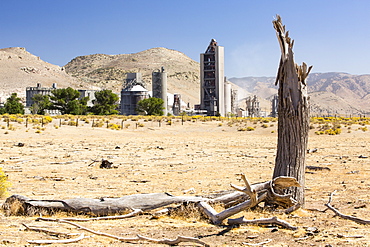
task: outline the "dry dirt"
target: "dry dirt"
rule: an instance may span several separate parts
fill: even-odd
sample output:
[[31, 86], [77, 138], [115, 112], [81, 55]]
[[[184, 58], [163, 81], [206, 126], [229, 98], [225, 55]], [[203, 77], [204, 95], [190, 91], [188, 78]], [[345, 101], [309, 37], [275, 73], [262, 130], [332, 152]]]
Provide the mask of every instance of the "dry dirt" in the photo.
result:
[[[230, 190], [229, 183], [242, 185], [239, 174], [244, 172], [252, 183], [265, 181], [271, 178], [274, 165], [277, 138], [276, 125], [265, 128], [257, 127], [256, 131], [237, 131], [236, 123], [231, 127], [225, 122], [189, 122], [158, 126], [158, 122], [145, 122], [143, 127], [136, 128], [133, 121], [128, 129], [112, 130], [104, 128], [92, 128], [90, 124], [81, 124], [77, 127], [63, 125], [57, 129], [53, 126], [58, 124], [60, 120], [55, 120], [39, 133], [29, 125], [27, 129], [23, 124], [14, 124], [15, 130], [0, 129], [1, 141], [1, 165], [12, 184], [8, 195], [19, 194], [35, 199], [63, 199], [79, 197], [95, 198], [106, 197], [120, 197], [124, 195], [140, 193], [167, 192], [176, 195], [183, 195], [185, 191], [192, 188], [196, 195], [205, 195], [217, 191]], [[330, 171], [306, 171], [306, 207], [288, 215], [260, 210], [244, 212], [234, 218], [243, 215], [248, 219], [276, 216], [300, 228], [296, 232], [275, 227], [251, 226], [242, 226], [230, 229], [227, 225], [217, 226], [213, 225], [196, 213], [190, 213], [185, 216], [164, 216], [155, 219], [148, 214], [122, 220], [89, 222], [80, 224], [92, 229], [124, 237], [132, 237], [137, 234], [157, 238], [174, 238], [178, 235], [196, 237], [213, 246], [248, 246], [244, 243], [259, 243], [271, 239], [265, 246], [370, 246], [369, 225], [361, 225], [352, 221], [333, 216], [333, 212], [324, 209], [330, 193], [337, 189], [332, 204], [343, 213], [370, 220], [369, 204], [370, 200], [370, 158], [359, 158], [360, 155], [368, 156], [370, 152], [370, 135], [368, 131], [362, 132], [353, 125], [351, 134], [344, 131], [338, 136], [316, 135], [311, 129], [308, 148], [317, 148], [318, 152], [307, 154], [307, 165], [329, 167]], [[22, 223], [64, 232], [82, 232], [72, 226], [45, 222], [35, 222], [36, 217], [7, 216], [0, 212], [0, 245], [19, 246], [29, 245], [26, 240], [45, 239], [53, 239], [53, 237], [42, 233], [26, 231]], [[70, 246], [162, 246], [144, 242], [132, 243], [124, 243], [104, 237], [85, 233], [92, 236]], [[93, 161], [105, 158], [119, 166], [115, 169], [101, 169]], [[318, 228], [307, 235], [307, 227]], [[51, 217], [60, 218], [67, 216], [60, 213]], [[19, 147], [17, 143], [24, 143], [24, 147]], [[182, 246], [194, 246], [184, 242]]]

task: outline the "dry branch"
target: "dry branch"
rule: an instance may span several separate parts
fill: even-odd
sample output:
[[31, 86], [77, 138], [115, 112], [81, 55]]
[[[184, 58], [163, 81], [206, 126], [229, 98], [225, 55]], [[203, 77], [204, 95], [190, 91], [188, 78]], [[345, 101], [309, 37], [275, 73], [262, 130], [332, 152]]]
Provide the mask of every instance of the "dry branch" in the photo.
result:
[[183, 242], [189, 242], [199, 244], [205, 246], [210, 246], [197, 238], [183, 236], [179, 236], [175, 239], [155, 239], [139, 235], [135, 237], [131, 238], [124, 238], [110, 234], [97, 231], [87, 228], [73, 222], [65, 220], [59, 219], [41, 218], [37, 218], [37, 220], [42, 221], [50, 221], [64, 223], [72, 225], [78, 228], [78, 229], [86, 231], [92, 233], [96, 235], [101, 236], [112, 238], [118, 240], [122, 242], [132, 242], [144, 240], [150, 242], [161, 244], [165, 244], [172, 245], [177, 244]]
[[29, 226], [23, 223], [22, 224], [25, 228], [26, 226], [26, 230], [32, 231], [41, 232], [51, 235], [58, 236], [66, 236], [79, 235], [81, 234], [73, 233], [66, 233], [54, 231], [49, 230], [37, 227]]
[[108, 216], [103, 217], [85, 218], [65, 218], [62, 220], [73, 221], [89, 221], [106, 220], [110, 220], [123, 219], [133, 217], [143, 212], [141, 209], [134, 209], [133, 211], [129, 213], [124, 215]]
[[360, 224], [370, 224], [370, 220], [366, 220], [358, 218], [353, 216], [345, 215], [341, 213], [330, 204], [332, 200], [332, 198], [336, 191], [335, 191], [330, 194], [328, 203], [325, 204], [326, 207], [331, 210], [338, 216], [342, 218], [354, 221]]
[[254, 243], [249, 243], [243, 242], [244, 245], [251, 246], [263, 246], [263, 245], [268, 243], [272, 241], [272, 239], [267, 239], [267, 240], [262, 242], [253, 244]]
[[[232, 195], [239, 195], [238, 193], [242, 193], [248, 195], [249, 199], [245, 201], [227, 209], [219, 213], [217, 213], [209, 203], [203, 201], [198, 203], [198, 207], [202, 209], [202, 210], [212, 222], [214, 224], [221, 224], [223, 220], [229, 217], [242, 211], [253, 207], [257, 205], [261, 202], [267, 199], [272, 202], [277, 204], [291, 207], [297, 203], [292, 199], [290, 195], [280, 195], [275, 193], [273, 188], [274, 186], [280, 189], [292, 186], [300, 186], [294, 178], [288, 177], [278, 177], [273, 180], [268, 182], [251, 185], [246, 178], [244, 174], [241, 174], [245, 187], [240, 187], [235, 185], [231, 185], [231, 187], [240, 192], [235, 193]], [[231, 197], [222, 196], [223, 199], [227, 199], [228, 202]], [[211, 202], [220, 202], [221, 200], [216, 198]], [[260, 193], [257, 197], [258, 191]]]
[[28, 240], [27, 242], [31, 244], [59, 244], [74, 243], [79, 241], [85, 238], [84, 234], [82, 233], [80, 236], [74, 239], [56, 240]]
[[229, 225], [242, 224], [257, 224], [255, 225], [264, 224], [269, 224], [278, 225], [290, 230], [296, 230], [299, 228], [290, 225], [290, 224], [284, 221], [277, 218], [278, 217], [266, 218], [262, 219], [248, 220], [244, 219], [244, 217], [239, 217], [241, 218], [232, 219], [228, 219], [228, 223]]

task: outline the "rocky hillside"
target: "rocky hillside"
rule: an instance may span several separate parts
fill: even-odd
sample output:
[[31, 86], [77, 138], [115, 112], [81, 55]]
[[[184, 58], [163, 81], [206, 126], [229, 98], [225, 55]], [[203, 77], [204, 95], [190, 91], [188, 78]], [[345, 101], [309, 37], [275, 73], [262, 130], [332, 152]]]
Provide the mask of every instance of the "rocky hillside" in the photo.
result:
[[90, 86], [87, 84], [83, 85], [75, 78], [69, 75], [61, 67], [45, 62], [38, 57], [26, 51], [25, 48], [15, 47], [11, 48], [0, 49], [0, 99], [3, 103], [11, 93], [16, 92], [20, 97], [25, 98], [26, 87], [35, 87], [37, 83], [41, 83], [42, 86], [51, 87], [52, 83], [57, 83], [57, 87], [67, 87], [69, 86], [77, 88], [85, 88]]
[[126, 73], [138, 72], [142, 73], [143, 80], [146, 84], [149, 91], [151, 90], [152, 72], [164, 66], [168, 76], [167, 86], [170, 93], [180, 93], [184, 102], [190, 102], [191, 105], [198, 104], [200, 91], [199, 86], [199, 63], [193, 60], [181, 52], [164, 48], [154, 48], [137, 53], [114, 55], [97, 54], [77, 57], [64, 66], [68, 74], [85, 82], [99, 87], [113, 90], [115, 92], [120, 92], [122, 88], [122, 84], [126, 77]]
[[[340, 73], [333, 72], [329, 73], [311, 73], [307, 79], [308, 89], [311, 101], [312, 111], [315, 114], [329, 114], [333, 115], [338, 114], [346, 115], [363, 113], [368, 114], [370, 113], [370, 75], [353, 75], [345, 73]], [[252, 94], [256, 94], [263, 99], [269, 99], [272, 95], [277, 94], [278, 86], [275, 86], [275, 77], [245, 77], [243, 78], [230, 78], [229, 80], [245, 89]]]

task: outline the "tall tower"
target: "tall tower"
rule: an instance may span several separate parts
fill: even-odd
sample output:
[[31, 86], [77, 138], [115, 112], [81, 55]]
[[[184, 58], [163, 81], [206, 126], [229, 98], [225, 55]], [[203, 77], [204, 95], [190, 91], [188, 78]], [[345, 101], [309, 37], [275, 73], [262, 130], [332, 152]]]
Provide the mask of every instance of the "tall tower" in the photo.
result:
[[205, 53], [200, 54], [200, 81], [201, 91], [200, 95], [201, 99], [201, 109], [206, 110], [208, 116], [214, 116], [220, 114], [221, 116], [225, 116], [224, 77], [224, 47], [218, 45], [215, 39], [212, 39]]

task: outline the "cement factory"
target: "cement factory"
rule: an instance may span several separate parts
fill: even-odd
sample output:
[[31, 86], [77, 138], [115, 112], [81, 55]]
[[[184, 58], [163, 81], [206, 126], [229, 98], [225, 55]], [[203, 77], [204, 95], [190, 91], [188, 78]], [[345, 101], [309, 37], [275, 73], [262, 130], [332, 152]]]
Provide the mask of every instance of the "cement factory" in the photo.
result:
[[[119, 110], [121, 115], [137, 115], [136, 109], [138, 101], [151, 97], [159, 98], [163, 100], [163, 109], [164, 115], [171, 114], [177, 116], [184, 112], [190, 115], [222, 116], [259, 117], [261, 112], [257, 96], [250, 96], [245, 101], [245, 107], [239, 107], [237, 95], [237, 90], [233, 89], [231, 83], [227, 81], [224, 72], [224, 47], [218, 45], [215, 39], [212, 39], [205, 52], [200, 54], [200, 104], [195, 105], [191, 110], [190, 106], [181, 100], [181, 94], [171, 94], [167, 92], [167, 73], [164, 67], [159, 68], [152, 72], [152, 91], [147, 90], [147, 86], [143, 80], [141, 73], [127, 73], [125, 81], [123, 83], [120, 95], [120, 103]], [[47, 95], [51, 94], [51, 91], [57, 88], [55, 83], [51, 88], [44, 88], [38, 82], [37, 87], [28, 87], [26, 90], [26, 107], [31, 107], [33, 103], [32, 97], [37, 94]], [[81, 97], [89, 96], [88, 106], [92, 106], [96, 90], [79, 90]], [[272, 110], [271, 115], [277, 115], [277, 98], [272, 99]], [[50, 114], [58, 114], [55, 112], [50, 112]]]

